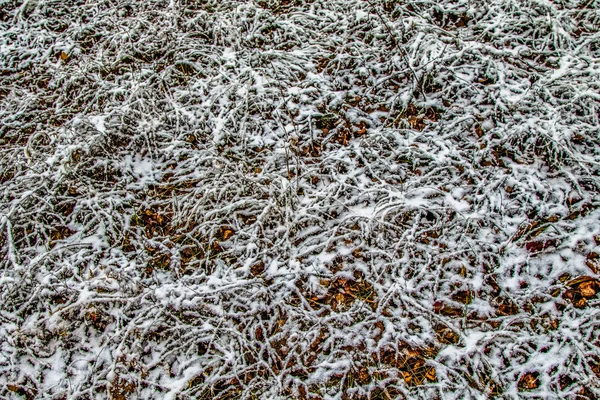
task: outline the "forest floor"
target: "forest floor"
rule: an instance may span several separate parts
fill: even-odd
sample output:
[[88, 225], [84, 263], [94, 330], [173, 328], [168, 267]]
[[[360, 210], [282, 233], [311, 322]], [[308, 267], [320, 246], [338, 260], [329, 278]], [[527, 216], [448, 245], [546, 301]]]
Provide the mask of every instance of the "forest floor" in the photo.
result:
[[600, 8], [598, 1], [478, 0], [401, 1], [397, 0], [144, 0], [0, 0], [0, 398], [46, 399], [485, 399], [490, 398], [597, 399], [600, 395]]

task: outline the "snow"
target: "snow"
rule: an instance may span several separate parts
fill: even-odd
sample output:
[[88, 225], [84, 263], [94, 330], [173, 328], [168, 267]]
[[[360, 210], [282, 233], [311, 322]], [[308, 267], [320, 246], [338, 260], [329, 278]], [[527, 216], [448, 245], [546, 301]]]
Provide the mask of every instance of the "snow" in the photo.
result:
[[[0, 1], [0, 397], [10, 399], [23, 392], [42, 398], [304, 398], [462, 398], [491, 398], [496, 387], [504, 398], [594, 398], [599, 396], [598, 295], [582, 298], [577, 279], [598, 283], [600, 240], [599, 18], [594, 2], [509, 1], [361, 2], [347, 0], [229, 1], [150, 0], [145, 2], [99, 0], [95, 2]], [[526, 389], [520, 380], [531, 371], [538, 373], [537, 387]]]
[[100, 133], [104, 134], [106, 133], [106, 129], [105, 124], [106, 116], [89, 116], [88, 118], [89, 120], [95, 127]]

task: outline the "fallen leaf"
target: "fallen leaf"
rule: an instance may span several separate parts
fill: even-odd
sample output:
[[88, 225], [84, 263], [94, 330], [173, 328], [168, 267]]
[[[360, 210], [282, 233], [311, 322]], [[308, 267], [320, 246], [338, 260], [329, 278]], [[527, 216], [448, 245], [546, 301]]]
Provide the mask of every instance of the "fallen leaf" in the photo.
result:
[[431, 381], [435, 381], [436, 379], [436, 372], [435, 368], [430, 368], [428, 372], [426, 374], [426, 378]]
[[520, 379], [518, 383], [518, 386], [520, 390], [531, 390], [536, 389], [539, 385], [539, 379], [538, 381], [539, 373], [537, 372], [526, 372]]
[[578, 288], [582, 296], [587, 297], [591, 297], [595, 296], [596, 292], [596, 283], [592, 281], [588, 281], [581, 284], [580, 284]]

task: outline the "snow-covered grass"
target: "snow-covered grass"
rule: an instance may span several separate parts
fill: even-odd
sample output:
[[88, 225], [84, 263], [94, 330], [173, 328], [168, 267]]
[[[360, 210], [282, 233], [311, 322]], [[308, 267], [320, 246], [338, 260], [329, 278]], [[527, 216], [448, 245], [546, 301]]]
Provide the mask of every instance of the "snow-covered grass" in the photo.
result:
[[0, 0], [0, 396], [54, 399], [145, 399], [240, 398], [244, 399], [535, 398], [597, 398], [600, 394], [600, 274], [600, 4], [596, 1], [535, 1], [263, 0], [257, 1], [163, 0]]

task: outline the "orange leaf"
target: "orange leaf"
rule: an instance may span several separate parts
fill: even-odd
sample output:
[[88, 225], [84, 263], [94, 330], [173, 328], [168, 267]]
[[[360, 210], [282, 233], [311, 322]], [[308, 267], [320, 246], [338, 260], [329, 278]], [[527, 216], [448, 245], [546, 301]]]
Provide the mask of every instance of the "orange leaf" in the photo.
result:
[[436, 373], [435, 368], [431, 368], [426, 374], [426, 378], [431, 381], [435, 381], [436, 377]]

